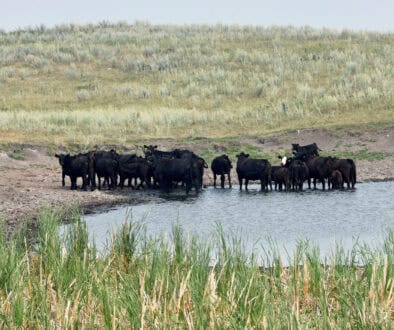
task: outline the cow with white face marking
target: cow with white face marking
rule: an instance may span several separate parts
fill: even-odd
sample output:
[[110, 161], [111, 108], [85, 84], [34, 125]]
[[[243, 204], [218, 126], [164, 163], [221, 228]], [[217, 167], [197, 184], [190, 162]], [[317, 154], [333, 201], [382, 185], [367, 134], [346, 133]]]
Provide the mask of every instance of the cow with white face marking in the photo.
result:
[[301, 160], [294, 157], [287, 158], [286, 156], [279, 156], [280, 159], [281, 157], [281, 162], [282, 166], [288, 168], [289, 172], [290, 183], [293, 190], [297, 190], [302, 191], [303, 189], [303, 184], [309, 177], [309, 170], [307, 165]]

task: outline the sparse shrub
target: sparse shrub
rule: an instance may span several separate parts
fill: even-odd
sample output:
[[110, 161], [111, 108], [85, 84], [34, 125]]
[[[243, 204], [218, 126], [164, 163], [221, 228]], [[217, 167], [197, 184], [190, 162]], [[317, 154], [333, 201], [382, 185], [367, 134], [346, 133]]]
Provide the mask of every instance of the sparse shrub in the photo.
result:
[[48, 64], [48, 61], [44, 58], [43, 58], [29, 54], [28, 56], [27, 54], [25, 61], [30, 67], [35, 68], [40, 68]]
[[121, 85], [115, 86], [113, 87], [113, 91], [116, 96], [132, 96], [133, 90], [133, 88], [128, 84], [123, 84]]
[[159, 92], [160, 96], [165, 97], [170, 96], [171, 93], [170, 92], [168, 88], [166, 88], [168, 87], [164, 85], [159, 88]]
[[234, 56], [235, 61], [241, 63], [241, 64], [245, 64], [249, 61], [250, 57], [248, 53], [245, 50], [241, 49], [237, 49]]
[[140, 88], [139, 92], [138, 94], [139, 98], [148, 98], [150, 97], [150, 93], [148, 89], [146, 88]]
[[74, 56], [68, 53], [65, 53], [58, 51], [53, 55], [53, 61], [56, 63], [69, 64], [75, 61]]
[[81, 89], [76, 92], [76, 97], [78, 102], [82, 102], [88, 100], [90, 97], [90, 93], [89, 91], [85, 89]]
[[357, 64], [353, 62], [349, 62], [346, 64], [347, 72], [351, 75], [355, 75], [357, 70]]
[[71, 80], [77, 80], [77, 79], [81, 78], [81, 74], [77, 69], [75, 66], [76, 65], [71, 65], [70, 67], [65, 70], [65, 74], [68, 79]]

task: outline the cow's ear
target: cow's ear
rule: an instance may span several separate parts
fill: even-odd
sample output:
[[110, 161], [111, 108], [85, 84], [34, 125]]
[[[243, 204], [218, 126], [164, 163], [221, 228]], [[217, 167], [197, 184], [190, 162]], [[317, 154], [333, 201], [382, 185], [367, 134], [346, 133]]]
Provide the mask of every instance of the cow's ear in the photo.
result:
[[282, 159], [284, 157], [280, 155], [276, 158]]
[[146, 145], [142, 146], [147, 149], [148, 149], [148, 146]]
[[156, 145], [155, 144], [154, 149], [157, 149], [159, 147]]
[[249, 154], [245, 154], [245, 157], [249, 157]]
[[57, 158], [60, 158], [60, 155], [59, 154], [55, 154], [56, 159]]

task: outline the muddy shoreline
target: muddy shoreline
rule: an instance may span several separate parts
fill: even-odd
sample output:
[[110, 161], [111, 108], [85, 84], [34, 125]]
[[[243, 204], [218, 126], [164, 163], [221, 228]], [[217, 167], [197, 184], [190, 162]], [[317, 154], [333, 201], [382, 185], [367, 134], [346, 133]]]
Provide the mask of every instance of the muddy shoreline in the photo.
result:
[[[70, 191], [69, 186], [69, 180], [66, 179], [66, 187], [61, 187], [61, 171], [57, 159], [48, 153], [45, 147], [20, 146], [23, 150], [23, 159], [19, 160], [8, 151], [0, 150], [0, 218], [5, 219], [7, 224], [12, 228], [25, 221], [34, 222], [39, 211], [44, 207], [51, 207], [75, 205], [86, 213], [97, 212], [98, 209], [107, 209], [116, 205], [127, 204], [132, 205], [156, 200], [161, 200], [158, 194], [151, 194], [126, 188], [122, 191], [118, 189], [114, 191]], [[273, 153], [289, 149], [290, 143], [295, 142], [302, 144], [316, 142], [320, 148], [333, 153], [343, 151], [356, 151], [364, 148], [371, 152], [387, 152], [390, 156], [377, 160], [368, 160], [364, 159], [356, 161], [358, 182], [376, 182], [394, 180], [394, 136], [394, 127], [375, 132], [367, 132], [360, 134], [347, 134], [342, 131], [336, 132], [321, 130], [306, 130], [271, 137], [254, 139], [250, 138], [240, 139], [239, 143], [241, 151], [243, 144], [256, 147], [269, 153]], [[206, 142], [187, 144], [178, 144], [173, 141], [152, 141], [164, 149], [179, 148], [190, 148], [197, 153], [206, 146]], [[213, 178], [209, 168], [204, 175], [204, 184], [208, 186], [213, 184]], [[218, 155], [226, 152], [226, 145], [222, 143], [213, 144]], [[233, 184], [237, 184], [235, 169], [233, 169], [232, 178]]]

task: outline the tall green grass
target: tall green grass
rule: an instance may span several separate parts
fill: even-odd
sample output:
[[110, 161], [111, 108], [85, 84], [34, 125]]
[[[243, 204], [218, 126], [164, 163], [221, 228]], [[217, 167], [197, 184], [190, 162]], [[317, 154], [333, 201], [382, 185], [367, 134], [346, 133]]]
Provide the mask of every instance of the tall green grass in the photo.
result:
[[283, 267], [283, 260], [273, 243], [267, 245], [264, 261], [253, 255], [247, 255], [239, 240], [227, 236], [219, 229], [217, 239], [207, 242], [186, 234], [180, 226], [174, 226], [170, 240], [163, 237], [149, 237], [141, 224], [127, 223], [113, 236], [105, 253], [98, 253], [94, 243], [89, 242], [86, 226], [77, 213], [73, 211], [67, 216], [73, 220], [66, 233], [60, 235], [58, 227], [61, 220], [61, 213], [46, 210], [41, 213], [36, 242], [32, 246], [26, 242], [25, 231], [17, 232], [11, 239], [0, 236], [0, 326], [8, 328], [196, 328], [388, 328], [394, 327], [394, 232], [389, 232], [381, 249], [372, 249], [367, 246], [357, 246], [347, 253], [339, 246], [323, 264], [318, 249], [304, 242], [299, 244], [288, 267]]

